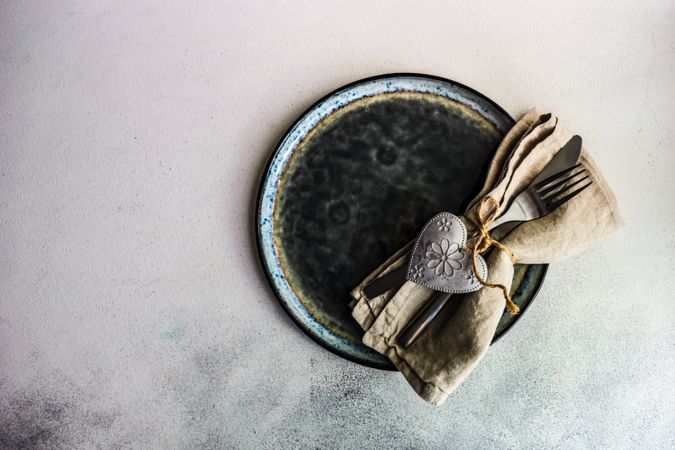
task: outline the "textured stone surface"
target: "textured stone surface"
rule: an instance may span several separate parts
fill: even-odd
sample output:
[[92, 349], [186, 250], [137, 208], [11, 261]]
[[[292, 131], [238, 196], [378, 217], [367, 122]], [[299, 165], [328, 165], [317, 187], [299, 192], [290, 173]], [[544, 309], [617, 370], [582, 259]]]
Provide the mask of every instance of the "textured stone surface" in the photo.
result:
[[[1, 2], [0, 14], [0, 448], [532, 448], [674, 448], [675, 442], [674, 347], [675, 192], [673, 188], [675, 95], [674, 5], [666, 1], [628, 2], [478, 3], [396, 5], [374, 2], [251, 2], [173, 3], [153, 2]], [[269, 150], [292, 120], [321, 95], [353, 79], [393, 71], [432, 72], [476, 87], [517, 117], [534, 104], [559, 114], [570, 128], [582, 135], [618, 196], [627, 228], [573, 260], [552, 266], [541, 294], [520, 323], [492, 349], [477, 370], [443, 407], [433, 408], [418, 400], [399, 375], [360, 367], [323, 350], [296, 328], [274, 299], [258, 266], [252, 230], [255, 190]]]

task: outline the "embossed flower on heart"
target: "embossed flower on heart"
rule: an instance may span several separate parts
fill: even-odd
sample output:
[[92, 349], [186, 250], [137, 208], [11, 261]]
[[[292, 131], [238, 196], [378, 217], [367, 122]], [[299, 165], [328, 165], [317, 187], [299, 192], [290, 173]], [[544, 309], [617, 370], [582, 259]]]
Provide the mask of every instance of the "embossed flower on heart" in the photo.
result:
[[465, 279], [470, 280], [471, 285], [472, 284], [476, 283], [476, 278], [473, 269], [469, 269], [466, 274], [465, 277]]
[[417, 264], [413, 267], [412, 276], [415, 279], [419, 279], [424, 277], [425, 268], [424, 268], [423, 264]]
[[454, 242], [450, 243], [448, 239], [442, 239], [440, 243], [436, 242], [431, 242], [427, 249], [426, 256], [429, 260], [427, 263], [427, 267], [434, 270], [435, 274], [439, 276], [443, 275], [448, 276], [452, 276], [455, 270], [459, 270], [463, 267], [460, 261], [463, 257], [463, 253], [459, 251], [459, 244]]
[[442, 217], [437, 223], [438, 229], [443, 232], [448, 232], [450, 229], [451, 224], [452, 226], [452, 222], [447, 219], [446, 217]]

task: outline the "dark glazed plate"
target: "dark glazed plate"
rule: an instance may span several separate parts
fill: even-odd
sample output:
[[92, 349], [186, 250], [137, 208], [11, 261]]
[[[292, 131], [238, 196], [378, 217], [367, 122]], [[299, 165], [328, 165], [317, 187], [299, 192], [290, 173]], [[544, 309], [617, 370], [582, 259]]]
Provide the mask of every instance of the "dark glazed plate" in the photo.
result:
[[[439, 211], [461, 212], [472, 195], [479, 189], [492, 154], [514, 122], [504, 110], [481, 94], [452, 81], [423, 75], [393, 74], [362, 80], [339, 89], [313, 105], [288, 130], [273, 153], [260, 186], [256, 224], [259, 250], [269, 280], [284, 308], [305, 332], [324, 347], [348, 359], [373, 367], [388, 369], [393, 367], [387, 359], [361, 343], [362, 331], [350, 315], [348, 292], [385, 259], [413, 238], [429, 218]], [[517, 265], [514, 277], [514, 299], [524, 312], [544, 279], [546, 265]], [[496, 340], [520, 317], [504, 314], [495, 335]]]

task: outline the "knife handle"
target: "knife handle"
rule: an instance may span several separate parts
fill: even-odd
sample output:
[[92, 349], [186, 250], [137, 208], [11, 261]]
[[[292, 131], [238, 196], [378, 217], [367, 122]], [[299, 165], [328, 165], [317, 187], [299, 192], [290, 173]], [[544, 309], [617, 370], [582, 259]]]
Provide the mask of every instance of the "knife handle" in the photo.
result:
[[406, 263], [371, 282], [363, 288], [363, 293], [369, 300], [379, 296], [396, 287], [401, 285], [406, 281], [407, 263]]

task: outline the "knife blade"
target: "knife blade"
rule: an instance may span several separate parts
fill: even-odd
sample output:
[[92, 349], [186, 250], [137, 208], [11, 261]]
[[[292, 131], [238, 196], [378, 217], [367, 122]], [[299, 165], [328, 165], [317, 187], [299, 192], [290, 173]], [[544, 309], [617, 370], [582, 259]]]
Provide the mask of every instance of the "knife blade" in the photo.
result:
[[537, 177], [533, 181], [534, 184], [542, 182], [560, 171], [572, 166], [576, 165], [580, 157], [582, 146], [582, 140], [580, 136], [574, 134], [547, 164]]

